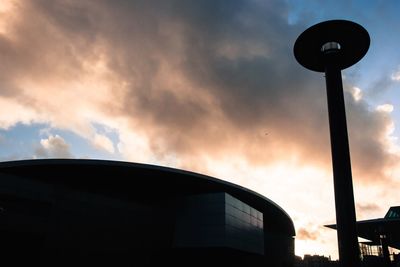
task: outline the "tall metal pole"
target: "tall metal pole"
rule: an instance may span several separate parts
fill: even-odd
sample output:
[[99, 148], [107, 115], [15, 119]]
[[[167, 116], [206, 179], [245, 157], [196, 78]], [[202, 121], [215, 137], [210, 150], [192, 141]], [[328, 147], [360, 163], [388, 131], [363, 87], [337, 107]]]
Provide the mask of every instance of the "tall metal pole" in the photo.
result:
[[360, 266], [360, 259], [357, 235], [355, 206], [354, 202], [352, 178], [348, 137], [343, 90], [342, 83], [341, 71], [334, 61], [335, 54], [340, 50], [336, 51], [326, 51], [326, 65], [325, 72], [330, 132], [333, 173], [335, 198], [337, 229], [339, 257], [343, 267], [356, 267]]
[[341, 70], [346, 68], [358, 62], [366, 53], [369, 47], [370, 40], [367, 31], [361, 26], [353, 22], [342, 20], [334, 20], [320, 23], [311, 27], [301, 34], [296, 41], [294, 48], [294, 53], [297, 60], [304, 67], [317, 72], [325, 72], [328, 107], [334, 185], [336, 214], [338, 241], [339, 259], [342, 267], [360, 267], [360, 256], [356, 225], [356, 219], [353, 189], [350, 157], [344, 99], [341, 72]]

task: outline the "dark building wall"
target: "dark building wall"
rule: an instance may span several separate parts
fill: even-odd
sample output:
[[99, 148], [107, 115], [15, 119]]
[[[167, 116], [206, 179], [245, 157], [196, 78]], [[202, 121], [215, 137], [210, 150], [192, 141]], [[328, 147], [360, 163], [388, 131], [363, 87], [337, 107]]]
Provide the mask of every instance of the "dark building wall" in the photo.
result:
[[[89, 185], [81, 186], [75, 182], [80, 171], [74, 172], [69, 168], [67, 177], [63, 172], [57, 173], [57, 168], [52, 167], [52, 173], [46, 173], [46, 168], [37, 173], [25, 171], [20, 174], [3, 172], [0, 165], [0, 245], [5, 248], [2, 254], [4, 261], [8, 258], [15, 264], [10, 266], [89, 266], [109, 264], [111, 266], [156, 266], [168, 262], [184, 264], [191, 256], [199, 258], [195, 262], [210, 263], [211, 259], [237, 266], [242, 262], [264, 264], [266, 260], [273, 262], [273, 266], [287, 266], [287, 259], [294, 255], [292, 232], [282, 230], [281, 217], [271, 216], [271, 211], [278, 209], [255, 196], [257, 209], [240, 199], [240, 188], [235, 188], [231, 194], [219, 191], [222, 187], [210, 181], [188, 176], [198, 187], [185, 190], [190, 184], [180, 183], [178, 179], [172, 181], [172, 187], [159, 190], [156, 183], [151, 183], [162, 195], [140, 188], [149, 181], [141, 179], [140, 175], [134, 178], [141, 183], [130, 183], [132, 194], [127, 194], [127, 188], [121, 198], [116, 190], [109, 192], [99, 187], [93, 177], [80, 177], [85, 181], [90, 178], [93, 183], [93, 191]], [[214, 246], [209, 244], [202, 247], [183, 245], [183, 241], [188, 242], [188, 233], [195, 233], [196, 238], [207, 232], [211, 234]], [[118, 176], [109, 176], [110, 187], [118, 189]], [[191, 221], [182, 220], [181, 214], [189, 214]], [[102, 175], [99, 171], [99, 183], [106, 185]], [[209, 227], [208, 230], [199, 231], [200, 227]], [[222, 233], [223, 239], [216, 237]], [[126, 175], [123, 171], [117, 175]], [[201, 189], [202, 193], [196, 192]]]
[[[171, 233], [171, 229], [165, 230], [172, 225], [165, 222], [166, 218], [165, 213], [155, 208], [136, 203], [123, 201], [101, 195], [74, 191], [62, 186], [50, 186], [46, 184], [15, 177], [6, 177], [2, 175], [0, 181], [0, 204], [4, 210], [0, 218], [0, 230], [3, 237], [0, 241], [5, 249], [2, 253], [18, 266], [26, 261], [31, 265], [36, 263], [43, 266], [75, 266], [87, 261], [93, 264], [95, 260], [100, 263], [120, 261], [126, 263], [133, 263], [132, 251], [135, 251], [136, 257], [135, 261], [143, 262], [152, 257], [148, 252], [154, 252], [153, 248], [167, 248], [170, 243], [170, 237], [167, 233]], [[20, 257], [28, 253], [29, 257]]]
[[268, 260], [268, 262], [272, 264], [271, 266], [293, 266], [294, 260], [294, 237], [281, 233], [272, 231], [272, 229], [268, 229], [268, 226], [265, 226], [264, 236], [265, 240], [265, 255]]
[[172, 246], [179, 248], [221, 247], [226, 245], [225, 238], [225, 210], [224, 193], [214, 193], [212, 194], [205, 194], [182, 197], [177, 202], [177, 211], [174, 242]]
[[225, 247], [244, 251], [252, 253], [264, 254], [263, 218], [262, 213], [236, 198], [226, 193], [219, 193], [201, 194], [184, 197], [180, 199], [177, 211], [174, 246], [179, 247]]
[[56, 265], [67, 262], [75, 265], [82, 261], [91, 261], [94, 259], [100, 262], [106, 262], [116, 260], [123, 262], [129, 262], [132, 260], [128, 256], [131, 252], [139, 249], [143, 249], [139, 256], [146, 257], [145, 253], [156, 241], [152, 238], [155, 230], [158, 229], [155, 223], [156, 214], [151, 207], [147, 207], [133, 203], [129, 203], [101, 196], [61, 190], [55, 201], [55, 208], [51, 218], [45, 250], [48, 255], [43, 258], [48, 260], [50, 265], [56, 263]]
[[230, 195], [225, 193], [225, 218], [227, 243], [230, 247], [249, 252], [264, 255], [264, 240], [263, 217], [262, 213], [246, 203]]

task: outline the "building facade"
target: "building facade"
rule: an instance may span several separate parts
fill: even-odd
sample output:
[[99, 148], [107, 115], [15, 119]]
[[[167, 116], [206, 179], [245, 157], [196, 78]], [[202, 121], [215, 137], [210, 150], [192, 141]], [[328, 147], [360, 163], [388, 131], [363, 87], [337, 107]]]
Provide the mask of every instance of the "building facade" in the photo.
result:
[[94, 265], [129, 266], [156, 266], [170, 264], [177, 266], [198, 266], [220, 264], [235, 266], [251, 265], [260, 266], [293, 266], [295, 226], [285, 211], [268, 199], [248, 189], [204, 175], [174, 169], [141, 164], [93, 160], [30, 160], [0, 163], [0, 241], [4, 248], [2, 258], [15, 264], [10, 266], [73, 266]]

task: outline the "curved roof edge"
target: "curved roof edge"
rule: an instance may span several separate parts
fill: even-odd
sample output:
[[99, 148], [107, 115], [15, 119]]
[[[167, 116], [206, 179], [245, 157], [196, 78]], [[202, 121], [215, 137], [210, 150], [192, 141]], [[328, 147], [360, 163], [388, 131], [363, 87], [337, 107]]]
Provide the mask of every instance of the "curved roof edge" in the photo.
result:
[[295, 230], [293, 222], [291, 218], [284, 209], [283, 209], [277, 204], [268, 198], [254, 191], [239, 185], [230, 182], [206, 175], [185, 170], [162, 166], [141, 163], [137, 163], [121, 161], [117, 161], [97, 159], [64, 159], [59, 158], [55, 159], [32, 159], [0, 162], [0, 172], [7, 170], [7, 172], [11, 171], [11, 173], [18, 173], [18, 169], [22, 167], [26, 168], [35, 167], [54, 166], [59, 165], [66, 166], [71, 165], [79, 167], [82, 166], [89, 166], [100, 165], [104, 167], [119, 167], [141, 169], [152, 171], [158, 171], [197, 178], [203, 180], [216, 183], [226, 187], [229, 187], [258, 198], [270, 204], [290, 221], [290, 228], [293, 236], [295, 236]]

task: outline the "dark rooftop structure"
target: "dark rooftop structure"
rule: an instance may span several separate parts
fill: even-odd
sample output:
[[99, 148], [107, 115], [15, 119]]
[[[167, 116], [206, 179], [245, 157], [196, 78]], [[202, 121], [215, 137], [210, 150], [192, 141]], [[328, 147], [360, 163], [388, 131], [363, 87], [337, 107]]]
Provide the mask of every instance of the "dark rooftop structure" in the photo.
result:
[[292, 220], [285, 211], [272, 201], [259, 194], [240, 186], [204, 175], [180, 170], [150, 165], [111, 161], [54, 159], [5, 162], [0, 163], [0, 232], [4, 258], [8, 258], [17, 266], [84, 266], [106, 265], [115, 266], [155, 266], [172, 264], [176, 266], [198, 266], [219, 264], [237, 266], [250, 264], [260, 266], [268, 263], [274, 266], [292, 266], [294, 257], [294, 240], [295, 232]]
[[[383, 263], [379, 266], [390, 266], [390, 256], [388, 248], [391, 247], [400, 250], [400, 206], [390, 207], [384, 218], [380, 218], [367, 220], [357, 221], [357, 232], [359, 237], [369, 240], [368, 242], [360, 242], [363, 257], [367, 259], [373, 256], [380, 256]], [[336, 225], [327, 225], [328, 228], [336, 229]]]

